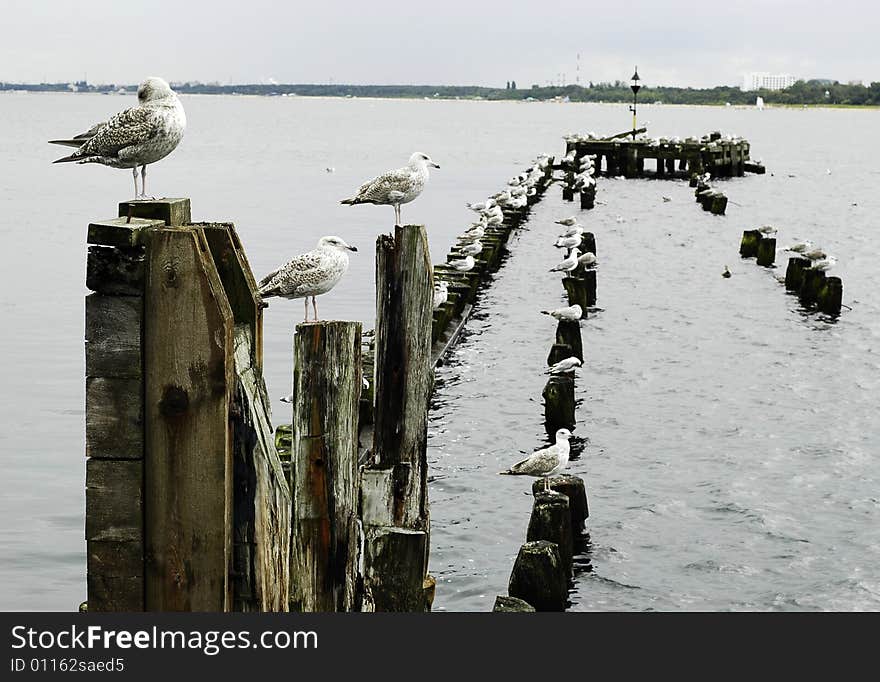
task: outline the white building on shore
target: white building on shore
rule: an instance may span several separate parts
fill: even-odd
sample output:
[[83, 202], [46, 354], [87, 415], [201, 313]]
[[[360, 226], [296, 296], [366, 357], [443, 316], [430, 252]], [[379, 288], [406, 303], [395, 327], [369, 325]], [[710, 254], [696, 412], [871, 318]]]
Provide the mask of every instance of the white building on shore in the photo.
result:
[[772, 74], [765, 72], [752, 72], [744, 75], [742, 91], [753, 91], [762, 89], [769, 90], [781, 90], [789, 87], [797, 81], [797, 78], [789, 74]]

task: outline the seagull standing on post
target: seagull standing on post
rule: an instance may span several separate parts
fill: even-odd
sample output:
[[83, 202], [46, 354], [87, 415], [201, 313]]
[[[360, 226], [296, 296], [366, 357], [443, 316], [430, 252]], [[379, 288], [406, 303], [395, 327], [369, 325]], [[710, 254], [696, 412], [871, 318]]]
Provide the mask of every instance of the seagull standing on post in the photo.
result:
[[395, 212], [395, 225], [401, 225], [401, 205], [413, 201], [421, 194], [429, 178], [428, 166], [439, 169], [439, 165], [432, 161], [429, 156], [421, 152], [415, 152], [411, 156], [407, 166], [384, 173], [362, 185], [355, 196], [341, 201], [342, 204], [351, 205], [368, 203], [378, 205], [393, 205]]
[[549, 477], [565, 469], [569, 461], [570, 448], [569, 439], [572, 435], [569, 430], [562, 428], [555, 433], [555, 444], [534, 453], [527, 458], [515, 464], [510, 469], [498, 473], [505, 475], [525, 475], [544, 478], [545, 490], [549, 489]]
[[[97, 124], [87, 131], [68, 139], [53, 140], [49, 143], [78, 148], [71, 155], [58, 159], [54, 163], [74, 162], [79, 163], [97, 163], [115, 168], [132, 169], [135, 189], [135, 198], [146, 198], [146, 166], [165, 158], [179, 145], [186, 127], [186, 115], [179, 99], [165, 80], [157, 77], [149, 77], [139, 86], [137, 94], [139, 102], [138, 106], [124, 110], [103, 123]], [[138, 193], [138, 167], [141, 167], [141, 189]]]

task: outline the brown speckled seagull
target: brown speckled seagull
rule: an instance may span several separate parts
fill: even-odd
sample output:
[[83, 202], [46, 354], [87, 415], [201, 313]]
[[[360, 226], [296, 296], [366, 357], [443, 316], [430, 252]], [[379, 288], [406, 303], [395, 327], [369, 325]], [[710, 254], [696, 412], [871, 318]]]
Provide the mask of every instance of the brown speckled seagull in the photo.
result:
[[401, 205], [413, 201], [421, 194], [429, 178], [428, 166], [439, 169], [439, 165], [432, 161], [428, 155], [420, 152], [415, 152], [411, 156], [407, 166], [384, 173], [362, 185], [355, 196], [339, 203], [350, 205], [368, 203], [378, 205], [393, 205], [395, 212], [395, 220], [397, 225], [401, 225]]
[[263, 298], [278, 297], [290, 299], [304, 298], [305, 310], [305, 321], [308, 322], [308, 298], [312, 299], [315, 321], [317, 321], [316, 296], [326, 293], [334, 287], [349, 268], [348, 251], [357, 251], [356, 247], [348, 245], [344, 240], [335, 236], [325, 236], [320, 239], [314, 250], [298, 256], [263, 278], [258, 285], [259, 293]]
[[[165, 80], [151, 76], [138, 87], [138, 106], [124, 110], [103, 123], [96, 124], [89, 130], [70, 139], [53, 140], [49, 143], [78, 148], [71, 155], [58, 159], [54, 163], [74, 162], [81, 163], [97, 163], [115, 168], [132, 169], [135, 188], [135, 198], [146, 198], [146, 166], [167, 157], [180, 144], [186, 125], [186, 116], [181, 102]], [[138, 193], [138, 167], [141, 167], [141, 189]]]

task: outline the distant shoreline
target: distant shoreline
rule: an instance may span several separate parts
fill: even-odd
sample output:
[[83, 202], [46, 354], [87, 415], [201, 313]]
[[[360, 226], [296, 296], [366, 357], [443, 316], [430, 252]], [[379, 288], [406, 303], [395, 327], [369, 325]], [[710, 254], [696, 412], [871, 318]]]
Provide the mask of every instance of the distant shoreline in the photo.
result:
[[[224, 85], [197, 83], [177, 83], [172, 87], [181, 95], [227, 95], [281, 97], [312, 97], [374, 99], [431, 99], [481, 101], [498, 101], [627, 104], [632, 102], [633, 97], [628, 84], [622, 82], [591, 84], [589, 88], [577, 85], [516, 87], [516, 82], [509, 82], [506, 88], [478, 86], [303, 84], [252, 84]], [[762, 97], [766, 106], [838, 108], [877, 108], [880, 104], [880, 82], [868, 86], [821, 81], [801, 81], [784, 90], [766, 91], [744, 91], [732, 86], [705, 88], [642, 87], [638, 97], [640, 106], [655, 104], [671, 105], [754, 106], [758, 96]], [[16, 83], [0, 82], [0, 92], [58, 92], [112, 94], [134, 94], [137, 85], [94, 85], [81, 81], [74, 83]]]

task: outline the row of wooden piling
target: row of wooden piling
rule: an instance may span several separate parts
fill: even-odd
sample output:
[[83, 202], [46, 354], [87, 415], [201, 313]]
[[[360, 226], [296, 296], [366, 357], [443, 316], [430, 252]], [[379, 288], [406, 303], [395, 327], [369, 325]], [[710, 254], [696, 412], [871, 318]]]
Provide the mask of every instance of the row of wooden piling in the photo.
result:
[[457, 338], [481, 287], [487, 282], [491, 274], [497, 271], [501, 265], [506, 245], [511, 235], [525, 220], [532, 206], [539, 201], [552, 181], [553, 158], [549, 158], [544, 174], [535, 186], [535, 193], [527, 198], [527, 206], [520, 208], [501, 207], [504, 219], [499, 226], [487, 226], [481, 239], [483, 251], [474, 258], [475, 266], [467, 272], [460, 272], [448, 264], [453, 261], [463, 258], [457, 247], [467, 239], [465, 235], [460, 236], [448, 253], [446, 262], [433, 266], [435, 284], [440, 281], [447, 282], [448, 299], [433, 311], [432, 336], [435, 363], [440, 363]]
[[[788, 261], [784, 281], [786, 290], [798, 296], [799, 302], [806, 308], [813, 308], [825, 314], [836, 316], [840, 314], [842, 306], [843, 284], [839, 277], [829, 276], [822, 270], [815, 268], [811, 259], [794, 254]], [[776, 248], [776, 236], [770, 236], [759, 230], [745, 230], [740, 245], [740, 254], [742, 258], [755, 257], [758, 265], [765, 267], [774, 267]]]
[[704, 211], [710, 212], [714, 215], [724, 215], [726, 211], [728, 200], [725, 194], [719, 190], [713, 188], [700, 176], [693, 174], [690, 179], [690, 185], [695, 188], [695, 196], [697, 203], [699, 203]]
[[[493, 609], [498, 612], [535, 611], [564, 611], [568, 602], [568, 589], [573, 576], [573, 559], [584, 538], [584, 524], [589, 515], [586, 487], [583, 479], [572, 474], [549, 478], [549, 490], [545, 490], [544, 480], [538, 478], [533, 485], [534, 501], [525, 543], [520, 548], [509, 579], [507, 596], [498, 595]], [[560, 428], [574, 430], [576, 423], [575, 378], [573, 372], [551, 375], [542, 391], [546, 431], [552, 439]], [[555, 339], [547, 358], [548, 367], [567, 357], [576, 357], [583, 363], [584, 357], [580, 320], [558, 320]], [[586, 319], [588, 305], [595, 305], [595, 268], [584, 269], [592, 283], [590, 304], [580, 293], [586, 286], [586, 280], [576, 276], [567, 277], [562, 281], [571, 280], [565, 287], [571, 305], [580, 304]], [[595, 252], [595, 236], [591, 233], [583, 233], [581, 250]]]

